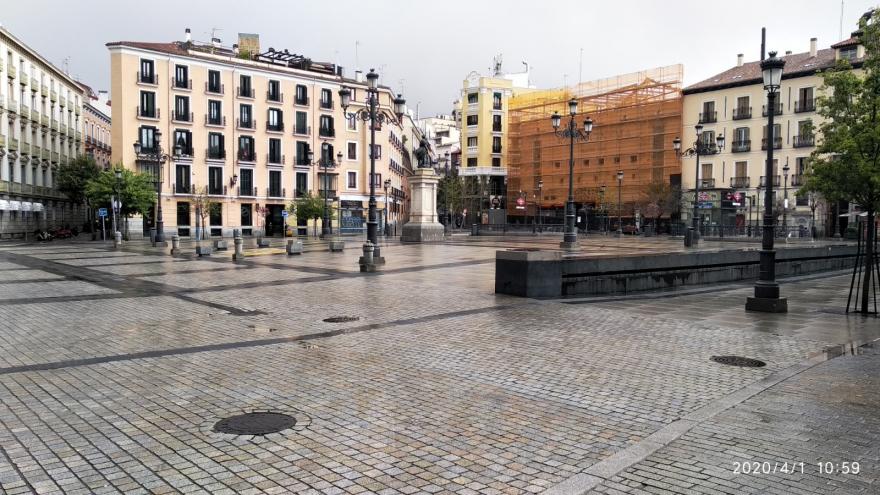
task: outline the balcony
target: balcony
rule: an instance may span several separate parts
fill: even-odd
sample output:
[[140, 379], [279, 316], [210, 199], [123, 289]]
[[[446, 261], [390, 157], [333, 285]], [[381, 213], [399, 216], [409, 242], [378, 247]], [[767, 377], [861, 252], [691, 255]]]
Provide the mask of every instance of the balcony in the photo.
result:
[[136, 82], [142, 84], [158, 85], [157, 77], [155, 73], [149, 74], [145, 74], [137, 70], [136, 75]]
[[58, 95], [57, 91], [53, 90], [50, 90], [50, 97], [49, 97], [52, 102], [56, 102], [58, 99]]
[[327, 100], [323, 99], [320, 102], [320, 108], [325, 109], [332, 109], [333, 107], [333, 100], [331, 99]]
[[798, 187], [804, 185], [806, 181], [806, 176], [802, 174], [796, 174], [790, 176], [790, 185], [794, 187]]
[[750, 188], [750, 176], [744, 176], [742, 177], [731, 177], [730, 182], [730, 188]]
[[177, 79], [176, 77], [172, 79], [172, 87], [176, 89], [191, 90], [192, 88], [192, 79]]
[[301, 97], [297, 96], [294, 101], [295, 106], [296, 105], [300, 105], [305, 106], [309, 105], [309, 99], [307, 96]]
[[10, 65], [8, 68], [8, 77], [11, 79], [15, 79], [17, 76], [17, 69], [14, 65]]
[[19, 142], [17, 138], [11, 137], [13, 138], [9, 138], [9, 142], [8, 146], [10, 151], [17, 151], [19, 148]]
[[323, 127], [319, 128], [319, 136], [324, 137], [335, 137], [335, 130], [332, 128], [326, 128]]
[[226, 120], [225, 116], [216, 116], [212, 117], [206, 114], [205, 119], [205, 125], [211, 126], [226, 127]]
[[253, 99], [254, 97], [254, 91], [252, 88], [248, 88], [238, 87], [236, 93], [238, 97], [242, 98], [246, 98]]
[[221, 95], [225, 94], [225, 85], [223, 84], [216, 85], [212, 85], [206, 81], [205, 86], [205, 92], [211, 94]]
[[743, 152], [747, 152], [751, 150], [751, 140], [741, 140], [737, 141], [732, 141], [732, 152], [736, 153]]
[[807, 147], [811, 147], [815, 146], [815, 135], [799, 135], [793, 137], [793, 147], [798, 148]]
[[65, 124], [61, 124], [59, 130], [61, 134], [67, 134], [67, 127]]
[[48, 128], [48, 127], [50, 124], [50, 117], [47, 115], [41, 115], [41, 125]]
[[[767, 177], [765, 176], [761, 176], [760, 178], [759, 187], [766, 188], [767, 186]], [[780, 175], [776, 175], [771, 177], [773, 177], [773, 186], [777, 188], [780, 184]]]
[[271, 198], [282, 198], [286, 196], [286, 188], [277, 188], [269, 187], [267, 196]]
[[157, 108], [145, 109], [140, 106], [136, 106], [137, 117], [141, 118], [152, 119], [159, 119], [161, 114], [160, 113], [160, 109]]
[[272, 153], [267, 153], [267, 163], [275, 165], [284, 164], [285, 162], [285, 156], [283, 155], [279, 155], [275, 154], [274, 157]]
[[40, 85], [40, 81], [32, 74], [30, 78], [31, 90], [33, 91], [37, 91], [37, 90]]
[[221, 186], [217, 184], [209, 184], [207, 191], [208, 195], [218, 196], [223, 195], [223, 196], [227, 195], [227, 186]]
[[47, 85], [43, 84], [42, 86], [41, 84], [40, 91], [42, 96], [47, 97], [49, 93], [49, 90]]
[[267, 121], [266, 126], [267, 131], [276, 132], [283, 132], [284, 130], [284, 126], [283, 122], [274, 123], [274, 124], [269, 121]]
[[[75, 135], [75, 139], [78, 141], [80, 141], [82, 136], [81, 131], [76, 131]], [[109, 151], [109, 148], [108, 149]]]
[[796, 100], [794, 106], [794, 112], [797, 113], [810, 112], [815, 111], [815, 98], [812, 98], [804, 100]]
[[752, 116], [752, 107], [744, 107], [742, 108], [733, 108], [732, 120], [739, 120], [750, 119]]
[[502, 126], [499, 124], [493, 124], [492, 128], [492, 132], [502, 132]]
[[253, 187], [239, 187], [238, 190], [238, 196], [254, 197], [257, 196], [257, 188]]
[[498, 154], [502, 153], [502, 148], [501, 146], [495, 147], [493, 145], [492, 152], [494, 154]]
[[187, 113], [185, 112], [179, 113], [175, 111], [172, 115], [172, 120], [176, 122], [183, 122], [192, 123], [194, 119], [194, 113], [192, 112]]
[[50, 158], [51, 162], [56, 163], [60, 162], [60, 153], [53, 150], [50, 154]]
[[[782, 115], [783, 111], [783, 105], [781, 102], [776, 105], [775, 106], [774, 116]], [[762, 108], [762, 116], [766, 117], [767, 115], [768, 117], [768, 110], [767, 105], [763, 105]]]
[[337, 190], [335, 189], [322, 189], [318, 191], [320, 197], [326, 200], [327, 199], [335, 199], [337, 196]]
[[711, 189], [715, 188], [715, 179], [713, 178], [703, 178], [705, 179], [700, 179], [700, 188], [703, 189]]
[[239, 129], [250, 130], [254, 130], [256, 129], [255, 125], [255, 121], [252, 119], [245, 120], [238, 118], [236, 120], [236, 127]]
[[80, 116], [81, 114], [81, 106], [75, 106], [74, 108], [74, 112], [76, 116]]
[[270, 91], [267, 91], [266, 95], [268, 103], [269, 102], [275, 102], [279, 103], [283, 102], [283, 94], [281, 93], [274, 93]]
[[246, 162], [256, 162], [256, 153], [252, 150], [246, 150], [240, 149], [237, 154], [238, 160]]
[[295, 159], [295, 165], [300, 166], [310, 166], [311, 164], [309, 161], [307, 156], [297, 156]]
[[173, 185], [173, 190], [175, 194], [195, 194], [195, 189], [194, 185], [190, 184], [182, 183], [184, 184], [178, 183]]
[[294, 129], [293, 133], [299, 135], [310, 135], [311, 131], [311, 130], [310, 126], [296, 126]]
[[57, 132], [59, 131], [60, 124], [58, 120], [54, 120], [54, 118], [51, 122], [50, 130]]
[[221, 148], [207, 148], [206, 151], [206, 156], [208, 159], [219, 160], [224, 160], [226, 156], [225, 149]]
[[63, 108], [66, 107], [67, 103], [67, 101], [66, 97], [62, 95], [59, 100], [59, 106]]
[[713, 123], [717, 122], [717, 111], [713, 111], [711, 112], [703, 112], [699, 114], [699, 123], [702, 124], [709, 123]]
[[30, 117], [30, 109], [22, 103], [21, 103], [19, 107], [19, 114], [21, 115], [22, 119], [29, 119]]
[[[776, 137], [773, 141], [773, 149], [781, 149], [782, 147], [782, 137]], [[768, 142], [769, 141], [766, 138], [762, 139], [762, 150], [767, 150]]]

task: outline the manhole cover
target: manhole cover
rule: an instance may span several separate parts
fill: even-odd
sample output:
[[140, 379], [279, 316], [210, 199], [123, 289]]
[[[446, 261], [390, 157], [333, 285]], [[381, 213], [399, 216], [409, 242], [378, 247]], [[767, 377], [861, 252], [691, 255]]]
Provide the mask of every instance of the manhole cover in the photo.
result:
[[712, 356], [710, 359], [715, 362], [728, 365], [744, 367], [762, 367], [766, 365], [766, 363], [762, 361], [754, 359], [738, 356]]
[[335, 316], [333, 317], [327, 318], [322, 321], [332, 323], [339, 323], [359, 321], [359, 317], [345, 316]]
[[234, 416], [223, 419], [217, 422], [213, 427], [213, 431], [219, 433], [225, 433], [237, 435], [264, 435], [281, 431], [293, 427], [296, 423], [296, 419], [289, 415], [280, 413], [266, 412], [254, 412]]

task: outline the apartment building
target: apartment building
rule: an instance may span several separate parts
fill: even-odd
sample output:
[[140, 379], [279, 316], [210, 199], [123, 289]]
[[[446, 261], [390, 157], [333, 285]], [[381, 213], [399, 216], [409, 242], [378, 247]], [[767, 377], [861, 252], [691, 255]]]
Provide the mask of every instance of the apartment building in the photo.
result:
[[92, 157], [99, 168], [104, 169], [109, 169], [111, 165], [111, 148], [110, 144], [111, 134], [111, 122], [109, 100], [109, 96], [106, 91], [96, 93], [92, 88], [80, 82], [84, 94], [83, 117], [83, 137], [84, 153]]
[[80, 226], [84, 220], [82, 205], [73, 204], [55, 188], [54, 177], [58, 167], [82, 152], [83, 93], [76, 82], [4, 28], [0, 26], [0, 237], [21, 237], [40, 229], [47, 229], [63, 225]]
[[[193, 194], [206, 188], [210, 200], [221, 205], [211, 210], [207, 226], [212, 236], [228, 236], [239, 227], [245, 235], [280, 235], [284, 223], [297, 225], [302, 233], [312, 223], [306, 218], [283, 218], [282, 212], [294, 199], [310, 192], [316, 195], [328, 194], [343, 232], [361, 232], [366, 222], [370, 181], [375, 180], [379, 210], [385, 208], [384, 183], [389, 180], [389, 198], [396, 199], [398, 212], [406, 210], [404, 204], [408, 199], [406, 177], [411, 174], [408, 156], [416, 142], [404, 138], [407, 127], [413, 127], [412, 118], [394, 110], [394, 95], [388, 87], [379, 86], [378, 111], [386, 116], [385, 124], [376, 123], [376, 177], [369, 177], [370, 123], [344, 115], [337, 92], [344, 86], [352, 90], [348, 114], [366, 108], [368, 83], [359, 71], [353, 79], [344, 77], [342, 67], [271, 48], [262, 52], [257, 35], [239, 35], [239, 43], [228, 48], [215, 39], [210, 43], [193, 42], [187, 29], [185, 41], [162, 43], [121, 41], [107, 44], [111, 58], [112, 130], [112, 160], [129, 168], [153, 174], [161, 192], [165, 234], [194, 235], [195, 217]], [[159, 147], [171, 157], [162, 168], [143, 158], [144, 150], [155, 150]], [[141, 219], [145, 235], [155, 223], [155, 209]], [[134, 142], [140, 143], [142, 155], [135, 154]], [[399, 212], [391, 221], [404, 222]]]
[[[699, 181], [700, 185], [699, 209], [702, 225], [717, 226], [757, 227], [763, 214], [764, 196], [768, 180], [772, 180], [776, 202], [780, 209], [780, 224], [784, 214], [787, 225], [794, 228], [809, 229], [814, 214], [816, 228], [822, 233], [824, 224], [831, 226], [834, 209], [815, 198], [799, 197], [795, 194], [804, 182], [808, 158], [816, 143], [815, 129], [822, 123], [822, 117], [816, 113], [816, 97], [820, 94], [823, 83], [820, 72], [835, 66], [840, 59], [848, 59], [854, 68], [860, 67], [864, 56], [864, 48], [855, 36], [824, 49], [818, 49], [816, 37], [810, 40], [808, 51], [794, 54], [787, 52], [782, 57], [786, 62], [776, 108], [768, 109], [759, 60], [745, 63], [741, 53], [734, 67], [684, 89], [682, 141], [685, 148], [696, 140], [695, 125], [702, 124], [701, 141], [714, 143], [718, 135], [725, 135], [725, 147], [718, 153], [700, 157]], [[684, 216], [688, 225], [693, 217], [694, 186], [697, 179], [696, 157], [682, 159]], [[765, 172], [766, 152], [768, 145], [774, 148], [773, 175], [768, 179]], [[767, 115], [774, 111], [774, 136], [772, 144], [767, 140]], [[847, 212], [847, 203], [837, 206], [841, 212]]]

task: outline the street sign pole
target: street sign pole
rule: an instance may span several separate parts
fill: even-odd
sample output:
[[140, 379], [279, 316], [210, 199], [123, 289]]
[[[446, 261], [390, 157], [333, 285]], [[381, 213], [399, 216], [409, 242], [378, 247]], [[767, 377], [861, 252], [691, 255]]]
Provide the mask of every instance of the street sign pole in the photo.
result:
[[105, 217], [103, 216], [101, 216], [102, 234], [102, 241], [106, 241], [105, 228]]

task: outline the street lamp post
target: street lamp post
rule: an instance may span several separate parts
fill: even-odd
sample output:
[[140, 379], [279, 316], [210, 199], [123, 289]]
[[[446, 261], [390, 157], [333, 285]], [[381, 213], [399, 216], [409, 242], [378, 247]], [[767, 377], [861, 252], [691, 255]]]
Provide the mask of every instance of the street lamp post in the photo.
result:
[[783, 235], [787, 236], [787, 221], [788, 199], [788, 176], [790, 169], [787, 160], [786, 163], [783, 167], [784, 183], [783, 215], [782, 225], [783, 229]]
[[383, 184], [384, 188], [385, 197], [384, 214], [384, 233], [385, 237], [389, 237], [390, 233], [388, 213], [388, 190], [391, 184], [391, 179], [386, 179]]
[[543, 195], [542, 191], [543, 187], [543, 180], [539, 178], [538, 185], [538, 199], [537, 203], [538, 215], [538, 228], [539, 232], [542, 232], [542, 207], [541, 203], [543, 199]]
[[[384, 113], [377, 113], [377, 109], [379, 97], [378, 83], [379, 75], [373, 68], [366, 76], [368, 82], [367, 93], [368, 107], [349, 114], [347, 109], [351, 101], [351, 90], [343, 86], [338, 93], [340, 97], [344, 117], [352, 119], [358, 119], [370, 123], [370, 148], [369, 152], [370, 164], [370, 190], [367, 229], [367, 239], [373, 246], [373, 259], [375, 264], [383, 264], [385, 259], [381, 256], [377, 233], [377, 216], [375, 192], [376, 185], [375, 174], [375, 131], [377, 126], [387, 121], [394, 121]], [[400, 95], [393, 99], [395, 115], [402, 119], [405, 101]]]
[[565, 232], [560, 247], [569, 250], [578, 250], [577, 232], [575, 222], [575, 208], [573, 194], [574, 145], [575, 141], [588, 142], [593, 125], [593, 121], [588, 116], [583, 123], [583, 129], [579, 129], [575, 121], [578, 103], [573, 97], [568, 103], [570, 119], [565, 128], [560, 131], [561, 117], [556, 111], [551, 117], [551, 121], [556, 137], [569, 140], [569, 173], [568, 196], [565, 208]]
[[163, 150], [161, 144], [161, 139], [162, 135], [161, 130], [157, 129], [154, 133], [154, 145], [150, 148], [145, 148], [143, 143], [136, 141], [133, 145], [137, 160], [146, 162], [155, 167], [153, 171], [156, 181], [157, 195], [156, 218], [156, 228], [155, 243], [165, 243], [162, 203], [162, 185], [164, 177], [164, 164], [171, 158], [176, 159], [180, 157], [183, 150], [180, 144], [173, 145], [173, 156], [169, 157]]
[[753, 311], [781, 313], [787, 312], [787, 299], [779, 297], [780, 292], [778, 284], [775, 279], [774, 221], [773, 208], [773, 161], [774, 121], [777, 93], [780, 89], [783, 70], [785, 64], [784, 60], [776, 57], [776, 52], [769, 52], [770, 57], [761, 62], [764, 86], [767, 91], [768, 124], [767, 129], [767, 156], [765, 166], [766, 186], [762, 248], [760, 252], [760, 267], [759, 278], [755, 286], [754, 297], [747, 298], [745, 309]]
[[817, 206], [816, 198], [813, 192], [809, 192], [808, 195], [809, 204], [811, 212], [811, 223], [810, 221], [811, 229], [811, 240], [815, 241], [816, 237], [815, 215], [815, 211]]
[[618, 236], [622, 235], [622, 213], [621, 194], [622, 182], [624, 175], [623, 170], [618, 170], [616, 177], [618, 182], [618, 202], [617, 206], [618, 218], [618, 228], [616, 232]]
[[[703, 134], [703, 125], [698, 123], [694, 127], [696, 134], [696, 139], [692, 147], [682, 151], [682, 146], [681, 139], [677, 137], [673, 140], [673, 147], [676, 153], [680, 157], [696, 156], [695, 171], [695, 180], [692, 224], [691, 245], [696, 246], [700, 236], [699, 196], [700, 184], [700, 157], [720, 153], [724, 147], [725, 139], [723, 135], [717, 135], [715, 144], [702, 138]], [[685, 246], [689, 245], [687, 235], [685, 237]]]
[[329, 217], [329, 211], [327, 203], [330, 183], [328, 169], [332, 168], [341, 163], [342, 159], [342, 152], [336, 153], [337, 161], [333, 163], [332, 156], [328, 154], [330, 145], [326, 141], [321, 144], [322, 152], [322, 156], [318, 161], [314, 161], [314, 152], [309, 148], [307, 155], [308, 163], [321, 166], [324, 171], [322, 180], [323, 200], [322, 223], [322, 229], [321, 238], [329, 238], [332, 234], [332, 222]]
[[115, 178], [111, 208], [113, 213], [113, 224], [112, 228], [115, 237], [115, 234], [118, 230], [117, 216], [119, 208], [117, 205], [121, 205], [121, 201], [119, 201], [119, 196], [121, 187], [122, 171], [120, 168], [116, 168], [114, 174]]
[[608, 234], [608, 215], [606, 203], [605, 204], [606, 185], [602, 183], [601, 188], [601, 205], [603, 216], [603, 234], [606, 235]]

